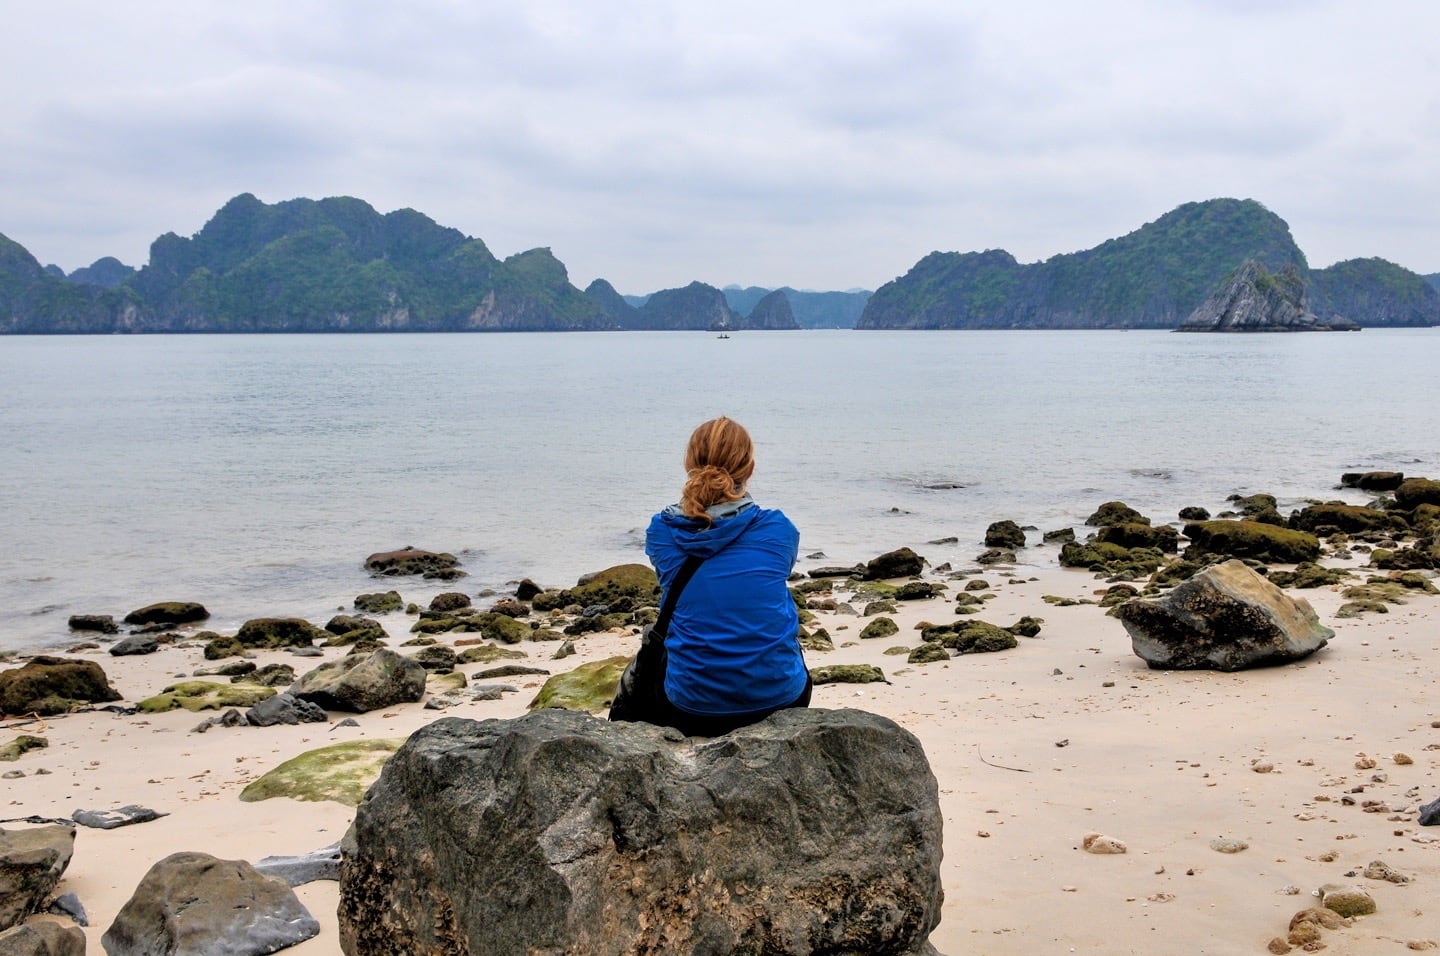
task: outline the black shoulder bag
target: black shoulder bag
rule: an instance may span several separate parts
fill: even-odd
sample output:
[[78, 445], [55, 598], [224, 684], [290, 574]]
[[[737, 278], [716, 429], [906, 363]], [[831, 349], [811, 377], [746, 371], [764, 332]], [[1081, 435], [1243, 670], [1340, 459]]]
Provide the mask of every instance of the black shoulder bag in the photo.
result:
[[640, 721], [664, 725], [671, 706], [663, 691], [668, 658], [665, 643], [671, 618], [679, 596], [704, 559], [692, 555], [687, 557], [667, 591], [656, 621], [642, 632], [641, 645], [636, 656], [623, 670], [609, 713], [610, 721]]

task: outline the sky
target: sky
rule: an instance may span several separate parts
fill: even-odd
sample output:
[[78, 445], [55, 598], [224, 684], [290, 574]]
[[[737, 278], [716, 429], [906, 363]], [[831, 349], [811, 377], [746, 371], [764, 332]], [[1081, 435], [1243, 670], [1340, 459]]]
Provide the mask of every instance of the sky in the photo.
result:
[[1376, 255], [1423, 273], [1440, 272], [1440, 4], [1429, 0], [1132, 0], [967, 2], [963, 0], [728, 0], [724, 3], [634, 0], [130, 0], [7, 0], [0, 42], [0, 232], [68, 272], [110, 254], [138, 268], [161, 233], [195, 234], [228, 198], [247, 191], [270, 203], [298, 197], [357, 196], [384, 212], [409, 206], [481, 240], [499, 257], [547, 245], [581, 288], [599, 276], [627, 294], [700, 282], [812, 289], [877, 288], [930, 252], [1006, 248], [1024, 263], [1090, 247], [1150, 222], [1181, 203], [1225, 196], [1257, 199], [1286, 220], [1313, 267]]

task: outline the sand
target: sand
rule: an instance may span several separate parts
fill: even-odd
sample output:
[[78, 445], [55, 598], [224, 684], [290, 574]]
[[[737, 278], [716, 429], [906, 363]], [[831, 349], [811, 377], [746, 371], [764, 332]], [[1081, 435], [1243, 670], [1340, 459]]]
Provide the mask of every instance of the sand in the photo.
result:
[[[1326, 882], [1362, 883], [1378, 902], [1378, 913], [1323, 936], [1330, 954], [1399, 952], [1440, 938], [1440, 828], [1417, 827], [1415, 809], [1440, 794], [1440, 693], [1432, 663], [1440, 658], [1440, 598], [1419, 596], [1385, 614], [1338, 621], [1339, 588], [1289, 592], [1308, 599], [1337, 634], [1329, 646], [1302, 663], [1232, 674], [1151, 671], [1133, 654], [1122, 626], [1097, 606], [1052, 607], [1044, 595], [1091, 598], [1106, 586], [1087, 572], [1020, 567], [983, 572], [995, 596], [977, 617], [1004, 626], [1026, 613], [1045, 619], [1042, 632], [1012, 650], [914, 666], [884, 649], [918, 644], [917, 622], [951, 622], [956, 581], [946, 597], [900, 604], [897, 636], [859, 641], [863, 617], [821, 612], [837, 650], [808, 654], [811, 665], [864, 662], [881, 666], [891, 684], [818, 686], [813, 706], [862, 708], [892, 718], [920, 737], [938, 780], [944, 817], [943, 918], [931, 941], [946, 955], [1047, 953], [1258, 954]], [[149, 866], [173, 851], [198, 850], [234, 860], [308, 852], [339, 840], [354, 814], [348, 806], [281, 799], [242, 804], [237, 795], [245, 785], [287, 758], [327, 743], [369, 737], [402, 737], [440, 716], [520, 716], [544, 678], [511, 678], [521, 693], [433, 712], [416, 703], [358, 717], [359, 728], [328, 724], [191, 731], [206, 715], [180, 711], [144, 717], [91, 712], [46, 720], [47, 748], [0, 767], [27, 775], [2, 782], [3, 817], [67, 817], [72, 811], [142, 804], [169, 815], [154, 822], [108, 831], [81, 828], [60, 892], [77, 893], [90, 915], [89, 951], [99, 953], [101, 936]], [[148, 656], [118, 658], [92, 650], [126, 700], [136, 702], [205, 664], [198, 646], [173, 646]], [[320, 881], [296, 891], [322, 926], [321, 935], [288, 951], [300, 956], [338, 955], [337, 884]], [[634, 649], [634, 635], [609, 633], [579, 638], [575, 657], [549, 662], [555, 644], [525, 644], [531, 663], [556, 671]], [[1403, 885], [1364, 879], [1359, 871], [1381, 859], [1413, 880]], [[1125, 854], [1097, 855], [1080, 849], [1089, 832], [1125, 843]], [[397, 644], [406, 637], [411, 619], [400, 613], [381, 618]], [[300, 673], [317, 662], [275, 652], [256, 659], [292, 663]], [[1210, 844], [1222, 837], [1249, 843], [1240, 853], [1220, 854]], [[0, 741], [38, 728], [7, 719]], [[1393, 812], [1365, 812], [1366, 800], [1382, 800]], [[1374, 760], [1374, 769], [1356, 769], [1361, 753]]]

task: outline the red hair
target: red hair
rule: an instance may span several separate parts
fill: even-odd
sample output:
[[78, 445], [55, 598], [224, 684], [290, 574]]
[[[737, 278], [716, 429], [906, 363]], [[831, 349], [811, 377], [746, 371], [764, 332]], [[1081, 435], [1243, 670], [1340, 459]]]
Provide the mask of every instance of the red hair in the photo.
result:
[[681, 497], [681, 509], [686, 516], [710, 525], [711, 520], [705, 509], [712, 505], [740, 499], [755, 468], [753, 444], [745, 428], [732, 420], [722, 416], [703, 423], [695, 429], [690, 438], [685, 457], [685, 467], [688, 475]]

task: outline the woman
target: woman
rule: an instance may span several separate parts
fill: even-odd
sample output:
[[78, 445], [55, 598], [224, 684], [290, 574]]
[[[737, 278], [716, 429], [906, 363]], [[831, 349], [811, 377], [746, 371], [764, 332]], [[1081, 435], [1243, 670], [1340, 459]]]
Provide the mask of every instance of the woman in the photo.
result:
[[668, 659], [664, 681], [668, 724], [691, 736], [715, 736], [759, 720], [782, 708], [809, 706], [811, 684], [798, 641], [799, 618], [786, 582], [798, 555], [799, 532], [782, 512], [758, 507], [745, 489], [754, 470], [753, 443], [743, 426], [723, 416], [700, 425], [691, 436], [684, 461], [688, 477], [680, 501], [652, 517], [646, 535], [646, 552], [667, 595], [689, 556], [702, 560], [678, 595], [665, 642]]

